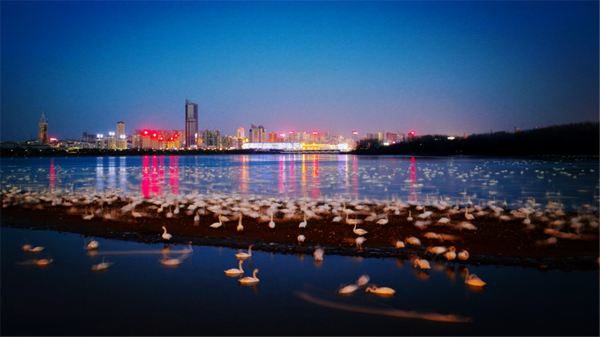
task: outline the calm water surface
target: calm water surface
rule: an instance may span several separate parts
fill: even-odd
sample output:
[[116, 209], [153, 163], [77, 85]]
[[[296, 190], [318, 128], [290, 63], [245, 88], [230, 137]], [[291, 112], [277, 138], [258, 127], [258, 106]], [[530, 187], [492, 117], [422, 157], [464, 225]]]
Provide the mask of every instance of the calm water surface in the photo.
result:
[[235, 155], [213, 156], [152, 156], [118, 157], [5, 158], [0, 169], [2, 187], [11, 185], [38, 190], [96, 191], [117, 190], [151, 197], [157, 195], [197, 192], [204, 193], [251, 194], [263, 196], [320, 198], [332, 196], [336, 197], [388, 199], [394, 197], [421, 202], [440, 196], [458, 198], [467, 194], [474, 201], [494, 199], [511, 203], [518, 203], [532, 196], [538, 201], [557, 200], [563, 202], [567, 208], [578, 207], [584, 204], [597, 204], [599, 195], [598, 160], [580, 160], [574, 159], [552, 160], [502, 159], [451, 157], [421, 157], [330, 155], [305, 154], [301, 155]]
[[[237, 267], [233, 249], [199, 246], [178, 268], [165, 268], [158, 262], [160, 254], [106, 256], [106, 260], [115, 263], [107, 272], [95, 273], [90, 270], [91, 265], [102, 261], [102, 256], [89, 257], [83, 250], [85, 238], [74, 234], [9, 228], [1, 226], [1, 334], [227, 334], [232, 335], [255, 334], [392, 334], [539, 334], [599, 334], [599, 271], [547, 271], [515, 267], [469, 266], [470, 271], [482, 277], [488, 284], [483, 291], [476, 292], [466, 287], [458, 266], [437, 264], [429, 274], [418, 274], [408, 263], [392, 259], [370, 259], [326, 255], [324, 263], [316, 266], [311, 256], [286, 255], [257, 252], [245, 266], [247, 272], [259, 267], [261, 282], [255, 287], [241, 287], [235, 279], [224, 276], [223, 269]], [[598, 205], [598, 160], [543, 160], [413, 157], [377, 157], [345, 155], [234, 155], [228, 156], [172, 156], [3, 159], [0, 174], [2, 188], [13, 186], [42, 191], [100, 192], [113, 190], [150, 197], [193, 192], [288, 197], [334, 197], [387, 199], [393, 197], [420, 202], [439, 196], [450, 196], [453, 200], [469, 195], [475, 202], [493, 199], [516, 203], [533, 196], [537, 201], [560, 200], [570, 209], [586, 204]], [[298, 292], [340, 304], [366, 308], [407, 310], [467, 316], [473, 320], [468, 323], [447, 323], [388, 317], [329, 308], [308, 302], [297, 296]], [[339, 297], [335, 292], [340, 285], [353, 282], [365, 272], [375, 284], [396, 288], [397, 294], [392, 298], [379, 298], [360, 292], [350, 297]], [[33, 257], [20, 251], [20, 246], [26, 242], [48, 247], [39, 257], [52, 257], [55, 262], [45, 269], [24, 263]], [[122, 241], [99, 239], [102, 251], [159, 250], [163, 246]]]
[[[254, 287], [240, 286], [235, 278], [226, 277], [222, 270], [238, 266], [232, 249], [196, 246], [192, 255], [176, 268], [166, 268], [158, 263], [161, 254], [109, 256], [105, 259], [115, 263], [109, 270], [99, 273], [90, 271], [91, 264], [102, 261], [102, 256], [89, 257], [84, 250], [84, 238], [79, 235], [1, 227], [1, 308], [2, 334], [148, 334], [227, 334], [232, 335], [261, 334], [393, 334], [519, 334], [524, 335], [589, 334], [598, 335], [599, 274], [597, 270], [570, 272], [513, 267], [470, 266], [470, 271], [479, 274], [488, 284], [483, 291], [474, 291], [465, 286], [459, 270], [451, 265], [434, 266], [428, 276], [418, 275], [410, 265], [394, 259], [379, 259], [326, 256], [322, 265], [315, 265], [311, 256], [286, 255], [257, 252], [245, 265], [245, 269], [259, 268], [260, 283]], [[471, 323], [446, 323], [389, 317], [331, 309], [304, 301], [295, 294], [299, 291], [324, 300], [370, 308], [410, 310], [425, 312], [449, 313], [471, 317]], [[342, 284], [353, 282], [362, 273], [370, 274], [372, 283], [395, 288], [397, 292], [393, 298], [380, 298], [360, 292], [348, 297], [337, 296], [336, 289]], [[25, 242], [42, 244], [48, 248], [39, 257], [54, 257], [54, 263], [45, 268], [19, 263], [31, 259], [31, 255], [21, 252], [20, 245]], [[160, 249], [158, 245], [100, 239], [100, 252]]]

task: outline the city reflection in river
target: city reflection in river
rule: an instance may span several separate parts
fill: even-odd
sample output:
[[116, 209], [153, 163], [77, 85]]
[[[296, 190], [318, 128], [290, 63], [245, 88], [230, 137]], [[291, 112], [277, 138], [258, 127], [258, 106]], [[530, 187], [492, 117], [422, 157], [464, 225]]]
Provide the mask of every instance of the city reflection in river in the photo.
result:
[[[3, 166], [4, 183], [31, 189], [41, 189], [58, 192], [84, 189], [97, 192], [117, 190], [123, 193], [138, 193], [147, 198], [163, 194], [214, 193], [237, 194], [249, 196], [296, 198], [342, 197], [355, 199], [368, 198], [386, 199], [399, 198], [412, 203], [419, 203], [441, 197], [459, 198], [459, 194], [477, 195], [481, 202], [491, 199], [500, 199], [515, 203], [531, 196], [537, 200], [563, 200], [566, 208], [574, 208], [583, 203], [591, 204], [598, 201], [597, 163], [593, 161], [565, 161], [504, 159], [412, 157], [400, 156], [359, 156], [348, 154], [268, 154], [213, 156], [143, 156], [80, 158], [52, 158], [26, 159], [39, 166], [26, 170], [10, 164]], [[20, 159], [10, 159], [16, 164]]]

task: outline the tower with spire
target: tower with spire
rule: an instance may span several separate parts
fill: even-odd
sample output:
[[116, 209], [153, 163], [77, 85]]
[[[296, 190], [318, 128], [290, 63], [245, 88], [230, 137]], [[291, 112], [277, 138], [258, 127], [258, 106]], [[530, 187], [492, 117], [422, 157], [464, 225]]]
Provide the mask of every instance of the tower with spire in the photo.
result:
[[49, 143], [48, 132], [48, 123], [46, 118], [44, 112], [42, 112], [41, 117], [38, 124], [38, 142], [41, 144], [47, 144]]

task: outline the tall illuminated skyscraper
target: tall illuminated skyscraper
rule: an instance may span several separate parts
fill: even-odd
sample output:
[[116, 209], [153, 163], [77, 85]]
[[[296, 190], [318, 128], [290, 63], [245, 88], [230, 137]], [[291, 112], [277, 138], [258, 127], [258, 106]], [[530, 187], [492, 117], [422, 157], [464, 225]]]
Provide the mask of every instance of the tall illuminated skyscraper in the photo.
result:
[[122, 150], [128, 149], [127, 148], [127, 139], [125, 131], [125, 124], [123, 121], [119, 121], [118, 123], [117, 121], [116, 132], [116, 144], [117, 149]]
[[48, 123], [46, 119], [45, 115], [42, 111], [42, 114], [38, 124], [38, 142], [42, 144], [48, 144], [49, 140], [48, 135]]
[[196, 137], [198, 133], [198, 105], [186, 99], [185, 106], [185, 144], [186, 148], [190, 148], [196, 145]]

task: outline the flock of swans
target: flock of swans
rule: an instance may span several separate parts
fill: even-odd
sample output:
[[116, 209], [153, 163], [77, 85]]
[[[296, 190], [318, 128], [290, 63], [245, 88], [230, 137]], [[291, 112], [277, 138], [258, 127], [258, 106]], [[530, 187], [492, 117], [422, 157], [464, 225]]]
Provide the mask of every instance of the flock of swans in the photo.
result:
[[[523, 231], [543, 230], [545, 237], [534, 244], [541, 246], [554, 246], [561, 240], [597, 240], [598, 224], [598, 209], [591, 203], [584, 203], [575, 209], [568, 209], [559, 193], [546, 193], [546, 202], [542, 203], [532, 197], [508, 202], [497, 197], [499, 180], [523, 176], [525, 172], [539, 181], [550, 182], [554, 179], [581, 179], [595, 173], [594, 169], [575, 169], [567, 166], [541, 169], [530, 169], [516, 164], [512, 167], [494, 171], [484, 162], [465, 170], [451, 163], [443, 170], [435, 162], [419, 165], [419, 178], [407, 176], [401, 190], [422, 189], [423, 184], [448, 177], [472, 187], [477, 183], [480, 194], [463, 192], [457, 197], [442, 195], [434, 190], [421, 201], [410, 197], [408, 201], [395, 197], [384, 200], [337, 197], [268, 197], [264, 195], [217, 193], [221, 182], [229, 180], [238, 173], [229, 167], [180, 167], [177, 175], [186, 178], [181, 181], [181, 187], [200, 182], [209, 182], [207, 193], [191, 192], [171, 194], [163, 193], [149, 195], [111, 189], [97, 190], [98, 177], [85, 177], [94, 170], [87, 168], [64, 168], [59, 175], [66, 181], [71, 181], [70, 188], [40, 189], [30, 187], [47, 180], [48, 171], [42, 168], [37, 170], [38, 175], [28, 175], [32, 168], [17, 168], [3, 174], [0, 195], [3, 208], [22, 207], [40, 210], [51, 208], [81, 217], [82, 222], [97, 220], [136, 222], [141, 219], [153, 219], [163, 223], [160, 238], [167, 243], [174, 238], [167, 228], [171, 220], [183, 219], [192, 226], [205, 226], [216, 232], [231, 228], [242, 234], [248, 229], [247, 220], [260, 225], [263, 231], [277, 231], [281, 228], [295, 228], [297, 245], [313, 244], [307, 229], [327, 223], [333, 226], [345, 226], [354, 234], [353, 243], [357, 251], [362, 251], [368, 243], [368, 238], [382, 226], [407, 226], [418, 229], [418, 234], [393, 238], [393, 247], [399, 251], [409, 246], [421, 252], [412, 257], [411, 264], [416, 270], [425, 271], [432, 269], [428, 258], [459, 262], [469, 261], [470, 253], [465, 247], [458, 247], [461, 233], [480, 231], [479, 220], [492, 220], [500, 224], [510, 221], [521, 223]], [[335, 187], [341, 184], [347, 186], [348, 178], [357, 177], [364, 186], [378, 189], [386, 196], [391, 182], [402, 176], [399, 168], [384, 166], [376, 167], [360, 167], [350, 174], [347, 167], [338, 174], [323, 174], [317, 183], [320, 189], [335, 191]], [[224, 270], [225, 276], [236, 277], [241, 285], [256, 285], [259, 281], [257, 267], [249, 277], [243, 269], [244, 262], [252, 257], [252, 245], [247, 251], [237, 253], [238, 267]], [[342, 287], [337, 292], [347, 295], [361, 289], [368, 293], [385, 296], [394, 296], [395, 289], [368, 284], [368, 276], [364, 275], [356, 282]], [[166, 247], [160, 264], [169, 267], [179, 266], [189, 255], [188, 250], [175, 257], [171, 257]], [[483, 287], [486, 283], [476, 275], [467, 273], [465, 284], [475, 287]], [[44, 251], [44, 247], [25, 244], [21, 249], [28, 254], [36, 254]], [[106, 271], [113, 263], [103, 261], [90, 267], [94, 271]], [[317, 263], [324, 260], [324, 248], [314, 247], [313, 256]], [[35, 265], [42, 267], [51, 265], [53, 258], [33, 259]], [[99, 244], [95, 239], [86, 244], [87, 251], [98, 251]], [[125, 179], [123, 190], [140, 190], [138, 186]], [[269, 186], [273, 183], [265, 177], [266, 181], [253, 181], [258, 185]], [[140, 168], [126, 168], [120, 173], [131, 174]], [[597, 180], [595, 187], [589, 186], [596, 200]]]

